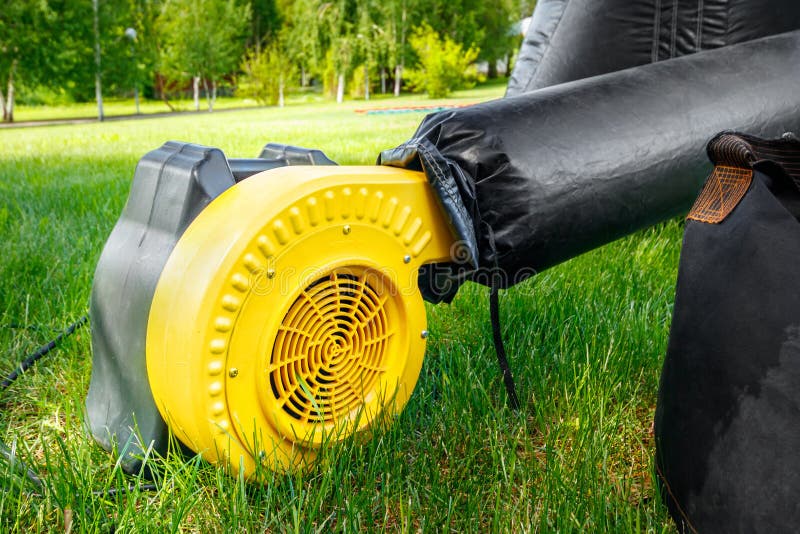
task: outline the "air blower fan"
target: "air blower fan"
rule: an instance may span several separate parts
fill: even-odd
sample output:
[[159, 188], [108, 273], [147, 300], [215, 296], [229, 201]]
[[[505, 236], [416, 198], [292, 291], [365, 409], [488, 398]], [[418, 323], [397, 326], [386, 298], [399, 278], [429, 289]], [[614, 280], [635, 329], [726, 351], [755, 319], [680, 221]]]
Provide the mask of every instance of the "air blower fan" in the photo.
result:
[[321, 443], [364, 430], [377, 416], [399, 412], [415, 385], [425, 347], [425, 316], [420, 288], [431, 302], [451, 299], [465, 279], [491, 285], [493, 336], [510, 401], [515, 400], [509, 367], [503, 359], [497, 291], [567, 259], [684, 211], [692, 204], [710, 167], [702, 146], [720, 130], [738, 129], [768, 137], [800, 129], [800, 107], [797, 102], [800, 32], [790, 32], [427, 116], [410, 141], [380, 154], [381, 167], [339, 167], [318, 151], [268, 144], [258, 159], [228, 160], [218, 149], [170, 142], [140, 160], [127, 204], [101, 255], [94, 280], [91, 311], [94, 360], [86, 411], [92, 433], [108, 450], [117, 447], [127, 469], [136, 470], [146, 449], [166, 450], [169, 429], [186, 445], [208, 458], [254, 474], [258, 462], [277, 468], [307, 462]]
[[305, 464], [324, 441], [334, 441], [367, 428], [376, 418], [400, 412], [415, 386], [424, 356], [427, 335], [425, 311], [416, 276], [423, 263], [448, 261], [453, 237], [424, 174], [396, 168], [336, 166], [320, 152], [269, 144], [257, 160], [228, 160], [218, 149], [169, 142], [140, 161], [125, 210], [106, 245], [96, 271], [92, 297], [94, 365], [87, 405], [92, 434], [107, 448], [118, 447], [127, 470], [138, 470], [145, 449], [166, 450], [169, 430], [184, 444], [207, 459], [253, 475], [257, 461], [270, 470]]

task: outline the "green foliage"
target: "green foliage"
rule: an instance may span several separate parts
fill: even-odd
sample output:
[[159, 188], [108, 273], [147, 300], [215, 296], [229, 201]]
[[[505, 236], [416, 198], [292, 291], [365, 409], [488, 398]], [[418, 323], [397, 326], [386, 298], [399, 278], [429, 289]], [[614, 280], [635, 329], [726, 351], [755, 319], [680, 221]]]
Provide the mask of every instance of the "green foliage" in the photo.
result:
[[430, 26], [443, 36], [448, 37], [465, 48], [472, 46], [479, 47], [485, 36], [483, 17], [489, 12], [497, 9], [497, 4], [502, 4], [502, 1], [486, 2], [482, 0], [422, 0], [418, 3], [417, 20]]
[[273, 41], [270, 45], [259, 50], [253, 48], [247, 53], [241, 68], [244, 74], [238, 78], [237, 88], [236, 92], [238, 96], [252, 98], [263, 105], [276, 105], [280, 103], [283, 92], [296, 84], [296, 69], [279, 42]]
[[[349, 86], [349, 93], [352, 98], [364, 98], [366, 93], [366, 86], [368, 80], [372, 80], [375, 74], [374, 71], [364, 64], [361, 64], [354, 67], [351, 76]], [[370, 87], [370, 93], [372, 90]]]
[[249, 34], [247, 38], [248, 48], [254, 48], [259, 49], [264, 42], [269, 41], [280, 32], [283, 21], [283, 15], [275, 0], [249, 0], [252, 15], [251, 17]]
[[536, 0], [518, 0], [518, 15], [522, 18], [531, 16], [536, 5]]
[[135, 29], [137, 35], [136, 39], [132, 41], [126, 38], [130, 53], [127, 72], [126, 89], [135, 83], [145, 94], [153, 96], [155, 91], [157, 73], [159, 68], [159, 53], [160, 39], [157, 22], [161, 9], [162, 0], [128, 0], [130, 13], [126, 21], [130, 23], [125, 26]]
[[161, 70], [168, 78], [176, 80], [187, 79], [196, 76], [209, 81], [218, 81], [224, 76], [233, 72], [239, 64], [251, 15], [250, 4], [240, 4], [235, 0], [166, 0], [158, 20], [159, 34], [161, 38]]
[[454, 90], [473, 86], [477, 77], [473, 64], [478, 56], [479, 50], [473, 47], [466, 49], [446, 36], [443, 37], [429, 25], [424, 24], [414, 29], [409, 39], [410, 44], [418, 58], [418, 68], [407, 71], [407, 78], [413, 91], [426, 92], [430, 98], [441, 98], [447, 96]]
[[[41, 33], [41, 29], [50, 27], [54, 22], [56, 15], [45, 2], [34, 2], [23, 0], [7, 0], [0, 10], [0, 110], [3, 121], [13, 121], [14, 93], [15, 84], [21, 78], [32, 84], [45, 79], [50, 71], [48, 56], [51, 46], [46, 34]], [[9, 92], [1, 94], [7, 87]]]
[[[87, 101], [94, 98], [95, 65], [93, 60], [94, 46], [91, 0], [12, 0], [0, 9], [0, 78], [5, 86], [8, 80], [9, 67], [16, 59], [16, 79], [20, 102], [50, 102], [52, 96], [65, 95], [56, 101]], [[152, 82], [155, 70], [155, 19], [161, 0], [130, 0], [122, 1], [98, 0], [100, 43], [102, 55], [101, 74], [105, 93], [115, 94], [131, 92], [135, 80], [141, 85]], [[125, 37], [125, 30], [128, 26], [134, 28], [138, 35], [135, 43]]]
[[346, 73], [350, 68], [355, 50], [355, 36], [353, 31], [356, 17], [355, 5], [345, 0], [338, 0], [323, 5], [319, 12], [324, 24], [324, 33], [330, 53], [330, 58], [337, 75]]
[[[102, 57], [100, 75], [105, 96], [131, 96], [135, 84], [146, 97], [162, 96], [165, 88], [187, 90], [196, 75], [212, 86], [233, 80], [244, 60], [245, 50], [266, 48], [277, 39], [300, 73], [305, 87], [311, 78], [337, 92], [339, 80], [358, 76], [354, 66], [366, 64], [371, 76], [383, 71], [393, 76], [412, 64], [413, 54], [410, 44], [411, 27], [424, 23], [466, 49], [480, 49], [479, 59], [491, 63], [506, 56], [518, 42], [508, 33], [512, 23], [529, 14], [534, 0], [499, 0], [493, 3], [467, 0], [98, 0], [99, 40]], [[94, 99], [95, 63], [92, 0], [6, 0], [0, 10], [0, 86], [5, 94], [9, 81], [17, 88], [17, 101], [30, 103], [60, 101], [88, 102]], [[137, 36], [134, 41], [124, 36], [126, 28], [134, 28]]]
[[[41, 84], [37, 84], [32, 88], [28, 88], [24, 83], [17, 86], [20, 95], [17, 99], [18, 105], [37, 106], [45, 106], [52, 107], [74, 103], [74, 99], [70, 93], [63, 89], [52, 88]], [[16, 116], [19, 117], [19, 109], [17, 107]]]
[[285, 41], [288, 53], [301, 69], [311, 72], [317, 71], [324, 62], [325, 50], [322, 43], [322, 25], [320, 15], [321, 4], [320, 0], [292, 0], [285, 6], [284, 15], [285, 19], [283, 30], [286, 35]]
[[[479, 59], [492, 63], [512, 52], [517, 48], [518, 38], [511, 30], [518, 19], [513, 0], [497, 0], [491, 4], [491, 8], [485, 8], [478, 14], [481, 27], [482, 39], [476, 43], [480, 49]], [[483, 6], [490, 6], [484, 2]]]

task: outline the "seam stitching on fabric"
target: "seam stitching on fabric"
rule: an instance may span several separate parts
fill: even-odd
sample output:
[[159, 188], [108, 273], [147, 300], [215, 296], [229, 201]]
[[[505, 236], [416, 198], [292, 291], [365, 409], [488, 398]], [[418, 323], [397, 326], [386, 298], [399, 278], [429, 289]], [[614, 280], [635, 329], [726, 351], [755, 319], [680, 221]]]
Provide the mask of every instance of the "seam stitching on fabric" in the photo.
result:
[[726, 5], [725, 29], [724, 45], [729, 45], [730, 25], [730, 1]]
[[651, 53], [651, 63], [656, 63], [658, 60], [658, 53], [660, 40], [661, 10], [661, 0], [656, 0], [653, 23], [653, 37]]
[[[436, 158], [432, 156], [430, 149], [426, 144], [428, 140], [424, 140], [417, 144], [417, 150], [423, 160], [431, 170], [436, 178], [437, 182], [432, 184], [438, 187], [442, 192], [448, 196], [450, 201], [456, 208], [463, 218], [470, 221], [474, 226], [475, 222], [469, 215], [458, 192], [454, 187], [452, 180], [448, 180], [445, 172], [440, 166]], [[465, 236], [470, 242], [470, 246], [474, 246], [474, 262], [476, 266], [479, 264], [479, 252], [477, 248], [477, 236], [473, 227], [467, 226], [464, 230], [470, 233]]]
[[434, 185], [440, 185], [445, 191], [451, 201], [456, 202], [456, 197], [455, 193], [452, 189], [452, 184], [447, 180], [444, 172], [439, 165], [437, 160], [429, 154], [428, 147], [421, 145], [418, 148], [424, 159], [431, 169], [436, 177], [437, 181]]
[[670, 58], [674, 58], [676, 53], [677, 43], [677, 38], [678, 16], [679, 11], [678, 6], [678, 0], [673, 0], [673, 4], [672, 9], [673, 9], [671, 25], [672, 25], [671, 30], [670, 54]]
[[656, 464], [656, 470], [657, 474], [661, 480], [670, 498], [675, 505], [678, 511], [688, 527], [694, 534], [698, 534], [698, 532], [692, 524], [687, 515], [674, 495], [669, 484], [663, 474], [659, 466]]
[[698, 18], [696, 34], [696, 44], [695, 51], [697, 52], [701, 51], [702, 47], [703, 18], [704, 4], [704, 0], [698, 0], [698, 11], [697, 16]]

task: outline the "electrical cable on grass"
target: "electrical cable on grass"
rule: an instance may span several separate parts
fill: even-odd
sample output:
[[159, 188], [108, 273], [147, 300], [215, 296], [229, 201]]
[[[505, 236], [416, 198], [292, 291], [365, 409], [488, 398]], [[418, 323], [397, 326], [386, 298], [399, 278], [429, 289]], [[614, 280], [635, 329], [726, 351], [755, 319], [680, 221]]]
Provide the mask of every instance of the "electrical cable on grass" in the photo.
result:
[[156, 485], [152, 483], [139, 485], [135, 484], [131, 484], [126, 487], [120, 488], [113, 487], [106, 490], [100, 490], [92, 491], [92, 495], [97, 496], [113, 497], [120, 494], [131, 493], [137, 490], [140, 491], [157, 491], [158, 489]]
[[[58, 336], [23, 360], [0, 384], [0, 391], [5, 391], [12, 383], [29, 369], [39, 360], [48, 354], [64, 340], [88, 322], [89, 316], [85, 314], [61, 332]], [[45, 488], [43, 480], [16, 455], [15, 449], [10, 448], [6, 443], [0, 440], [0, 456], [6, 459], [10, 466], [18, 470], [40, 491]], [[120, 488], [115, 487], [104, 490], [91, 491], [92, 495], [110, 497], [135, 491], [157, 491], [157, 486], [151, 483], [139, 485], [133, 484]], [[1, 326], [7, 328], [39, 330], [40, 328], [13, 323]], [[42, 497], [41, 493], [28, 493], [32, 496]]]
[[88, 322], [88, 313], [70, 325], [51, 341], [23, 360], [16, 369], [9, 374], [0, 384], [0, 390], [5, 390], [22, 374], [36, 363], [40, 359], [49, 353], [62, 341], [74, 333], [79, 328]]
[[0, 328], [6, 329], [19, 330], [42, 331], [56, 332], [60, 330], [57, 328], [37, 325], [33, 325], [17, 323], [8, 323], [6, 324], [0, 325]]
[[[23, 360], [0, 384], [0, 391], [7, 389], [16, 379], [35, 364], [40, 359], [52, 351], [64, 339], [71, 335], [88, 321], [88, 314], [83, 316], [63, 330], [58, 336]], [[14, 450], [6, 445], [1, 439], [0, 441], [0, 456], [4, 457], [12, 467], [15, 467], [24, 472], [25, 477], [29, 480], [40, 490], [44, 487], [41, 479], [37, 474], [18, 458]], [[30, 326], [11, 324], [3, 326], [10, 328], [19, 328], [32, 329]]]
[[492, 330], [494, 348], [508, 398], [510, 408], [515, 412], [519, 411], [520, 405], [512, 372], [507, 357], [502, 337], [499, 309], [499, 291], [502, 286], [502, 272], [498, 263], [498, 254], [495, 242], [493, 230], [489, 224], [484, 222], [486, 228], [494, 266], [491, 276], [490, 296], [489, 300], [490, 308], [490, 319]]
[[508, 398], [510, 408], [515, 412], [519, 410], [520, 404], [517, 394], [514, 379], [507, 358], [502, 337], [499, 313], [499, 285], [493, 280], [490, 290], [490, 314], [494, 345], [495, 350]]
[[39, 489], [43, 489], [43, 483], [40, 477], [21, 460], [17, 456], [14, 449], [10, 448], [0, 439], [0, 456], [4, 457], [12, 468], [17, 468], [22, 471], [24, 471], [24, 475]]

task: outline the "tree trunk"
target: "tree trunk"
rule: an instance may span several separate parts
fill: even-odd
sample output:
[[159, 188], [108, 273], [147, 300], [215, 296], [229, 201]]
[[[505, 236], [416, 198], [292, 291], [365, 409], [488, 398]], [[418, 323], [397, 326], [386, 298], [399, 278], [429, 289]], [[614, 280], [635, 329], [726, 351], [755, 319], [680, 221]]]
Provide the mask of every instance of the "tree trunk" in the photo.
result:
[[307, 87], [307, 74], [304, 65], [301, 65], [301, 88], [303, 88]]
[[498, 76], [497, 59], [492, 59], [488, 61], [488, 70], [487, 77], [490, 79], [496, 79]]
[[7, 122], [7, 110], [5, 104], [5, 99], [2, 93], [2, 91], [0, 91], [0, 110], [2, 110], [2, 122]]
[[394, 97], [399, 97], [402, 81], [402, 71], [404, 70], [406, 38], [406, 29], [407, 13], [405, 0], [402, 3], [401, 26], [401, 40], [399, 54], [399, 61], [395, 69]]
[[199, 111], [199, 88], [200, 76], [193, 76], [193, 96], [195, 111]]
[[370, 98], [370, 85], [369, 70], [367, 64], [364, 65], [365, 86], [364, 84], [365, 96], [365, 100], [369, 100]]
[[381, 69], [381, 94], [385, 94], [386, 92], [386, 70], [383, 66]]
[[157, 91], [160, 96], [160, 98], [169, 109], [172, 113], [176, 110], [169, 100], [165, 86], [165, 82], [163, 76], [157, 74], [156, 80]]
[[340, 104], [343, 102], [344, 93], [345, 85], [345, 76], [343, 72], [340, 72], [338, 76], [337, 93], [336, 101]]
[[168, 99], [166, 93], [162, 91], [161, 96], [162, 94], [162, 100], [164, 103], [169, 109], [172, 112], [176, 111], [175, 107], [174, 107]]
[[209, 87], [208, 79], [204, 77], [202, 80], [208, 106], [208, 111], [213, 113], [213, 107], [216, 91], [216, 84], [212, 79], [212, 85], [213, 89]]
[[98, 0], [93, 0], [93, 24], [94, 38], [95, 60], [95, 83], [96, 99], [98, 110], [98, 121], [104, 121], [104, 114], [102, 93], [101, 70], [101, 51], [100, 44], [99, 21], [99, 11]]
[[217, 87], [216, 80], [212, 80], [212, 106], [215, 105], [217, 96]]
[[14, 106], [14, 76], [17, 64], [17, 59], [14, 59], [11, 64], [9, 71], [7, 87], [7, 96], [5, 99], [2, 94], [2, 89], [0, 89], [0, 108], [2, 108], [2, 118], [3, 122], [13, 122], [14, 118], [13, 116]]
[[394, 89], [394, 96], [396, 97], [400, 96], [400, 92], [402, 80], [402, 66], [398, 64], [395, 68]]
[[285, 106], [284, 91], [285, 82], [284, 81], [284, 75], [282, 74], [280, 75], [279, 84], [279, 99], [278, 104], [281, 108]]
[[14, 77], [15, 69], [16, 71], [17, 59], [13, 60], [9, 75], [8, 87], [8, 91], [6, 101], [6, 110], [7, 110], [5, 114], [8, 122], [14, 122], [14, 100], [15, 96]]

